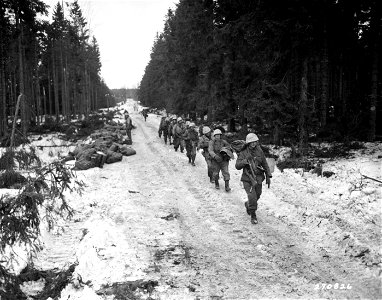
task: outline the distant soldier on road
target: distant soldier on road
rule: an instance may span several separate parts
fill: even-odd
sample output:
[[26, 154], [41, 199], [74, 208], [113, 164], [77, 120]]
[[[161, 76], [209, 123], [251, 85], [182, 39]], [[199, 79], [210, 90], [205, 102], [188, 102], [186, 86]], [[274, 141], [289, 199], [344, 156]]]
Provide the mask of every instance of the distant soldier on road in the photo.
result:
[[160, 139], [161, 138], [163, 131], [163, 130], [165, 123], [165, 116], [162, 116], [161, 119], [158, 131], [158, 135]]
[[246, 144], [243, 150], [239, 152], [235, 167], [239, 170], [243, 169], [241, 180], [248, 197], [248, 200], [245, 205], [247, 212], [251, 217], [251, 224], [258, 224], [256, 213], [258, 206], [258, 201], [262, 192], [262, 183], [266, 177], [266, 185], [270, 186], [272, 176], [264, 154], [259, 144], [259, 140], [256, 134], [250, 132], [246, 137]]
[[184, 147], [182, 143], [182, 138], [184, 131], [183, 124], [182, 126], [183, 121], [181, 117], [178, 117], [177, 122], [174, 126], [173, 128], [174, 146], [175, 151], [178, 151], [179, 146], [182, 153], [183, 153], [184, 149]]
[[167, 144], [168, 132], [168, 128], [170, 123], [170, 119], [167, 117], [166, 117], [162, 126], [162, 131], [164, 139], [165, 144]]
[[200, 138], [199, 137], [198, 148], [203, 150], [202, 154], [204, 157], [207, 164], [207, 173], [211, 183], [214, 183], [213, 171], [212, 166], [212, 158], [208, 151], [209, 142], [211, 141], [211, 130], [208, 126], [203, 126], [202, 130], [202, 134]]
[[125, 127], [127, 135], [129, 139], [130, 143], [132, 143], [132, 140], [131, 131], [133, 127], [132, 122], [132, 120], [127, 110], [126, 109], [124, 113], [125, 123]]
[[194, 165], [195, 167], [196, 149], [198, 141], [198, 133], [195, 128], [195, 123], [191, 122], [189, 123], [189, 127], [186, 131], [187, 135], [187, 139], [185, 139], [186, 144], [186, 148], [187, 156], [189, 159], [189, 163], [191, 163], [193, 167]]
[[168, 132], [169, 144], [172, 145], [173, 143], [172, 144], [173, 132], [173, 128], [176, 122], [176, 117], [172, 117], [171, 119], [170, 117], [170, 120], [167, 132]]
[[144, 117], [146, 123], [146, 120], [148, 116], [148, 114], [147, 109], [143, 109], [142, 112], [143, 117]]
[[212, 159], [212, 163], [213, 175], [215, 183], [215, 188], [218, 189], [220, 188], [219, 183], [219, 174], [221, 170], [225, 183], [225, 189], [228, 193], [231, 189], [229, 185], [230, 176], [228, 168], [229, 164], [229, 160], [223, 158], [221, 151], [224, 148], [230, 148], [229, 143], [225, 140], [221, 139], [222, 133], [220, 129], [215, 129], [213, 133], [213, 137], [209, 144], [208, 151]]

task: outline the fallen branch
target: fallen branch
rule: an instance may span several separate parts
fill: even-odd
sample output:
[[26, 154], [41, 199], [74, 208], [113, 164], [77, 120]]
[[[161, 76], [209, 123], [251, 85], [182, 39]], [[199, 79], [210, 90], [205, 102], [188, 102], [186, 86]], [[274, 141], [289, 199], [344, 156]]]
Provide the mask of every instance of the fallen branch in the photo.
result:
[[364, 178], [370, 179], [380, 183], [382, 183], [382, 181], [379, 180], [365, 175], [361, 174]]
[[43, 148], [52, 147], [52, 148], [59, 147], [64, 147], [75, 146], [78, 144], [68, 144], [64, 145], [39, 145], [35, 147]]

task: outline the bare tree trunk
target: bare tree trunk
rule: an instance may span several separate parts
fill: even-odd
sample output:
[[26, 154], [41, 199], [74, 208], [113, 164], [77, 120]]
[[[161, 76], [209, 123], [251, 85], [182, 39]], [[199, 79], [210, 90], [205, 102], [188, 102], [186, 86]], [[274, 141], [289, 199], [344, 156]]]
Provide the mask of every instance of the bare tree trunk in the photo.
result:
[[280, 145], [280, 127], [278, 123], [276, 122], [274, 123], [273, 136], [273, 143], [276, 145]]
[[51, 117], [53, 114], [53, 104], [52, 106], [53, 100], [51, 86], [51, 73], [52, 67], [51, 69], [48, 63], [48, 72], [47, 70], [48, 76], [48, 94], [49, 114]]
[[18, 96], [18, 99], [16, 105], [14, 119], [12, 127], [11, 137], [10, 142], [10, 147], [12, 148], [14, 145], [14, 138], [16, 126], [18, 113], [20, 105], [20, 102], [22, 102], [24, 97], [23, 93]]
[[43, 118], [42, 122], [45, 122], [45, 120], [47, 113], [47, 100], [45, 87], [43, 87], [43, 95], [44, 103], [43, 110], [44, 120]]
[[326, 24], [324, 24], [324, 37], [322, 53], [322, 65], [321, 69], [322, 73], [322, 84], [321, 89], [322, 87], [321, 96], [321, 107], [320, 112], [321, 110], [320, 118], [321, 124], [321, 128], [325, 127], [327, 122], [327, 108], [329, 89], [329, 78], [328, 80], [329, 72], [329, 63], [328, 50], [327, 35]]
[[36, 110], [37, 116], [36, 121], [38, 126], [41, 123], [42, 119], [42, 107], [40, 89], [40, 85], [38, 69], [37, 48], [36, 44], [35, 47], [35, 54], [34, 52], [35, 60], [35, 81], [36, 99]]
[[303, 64], [301, 83], [300, 89], [299, 118], [299, 152], [303, 155], [305, 155], [307, 150], [307, 130], [306, 126], [307, 104], [307, 89], [308, 85], [307, 81], [308, 65], [307, 60], [305, 57]]
[[[5, 73], [5, 65], [3, 59], [1, 59], [0, 64], [0, 87], [1, 107], [1, 112], [0, 133], [0, 137], [5, 135], [7, 130], [7, 123], [6, 102], [6, 94]], [[3, 46], [1, 42], [1, 47], [0, 52], [2, 55], [3, 51]]]
[[380, 34], [379, 30], [379, 15], [377, 12], [378, 8], [378, 4], [376, 0], [374, 0], [372, 10], [373, 11], [372, 18], [370, 26], [374, 36], [373, 51], [372, 70], [371, 77], [372, 75], [371, 81], [370, 106], [369, 128], [368, 139], [370, 141], [374, 141], [376, 134], [376, 118], [377, 114], [378, 94], [378, 66], [379, 62], [378, 43], [379, 38]]
[[[20, 95], [24, 95], [25, 91], [24, 80], [24, 72], [23, 51], [22, 43], [23, 33], [23, 27], [20, 20], [18, 11], [16, 14], [16, 20], [17, 28], [19, 29], [18, 44], [18, 52], [19, 68], [19, 89]], [[22, 101], [21, 108], [21, 120], [22, 132], [25, 137], [27, 133], [27, 112], [26, 114], [27, 107], [25, 99]]]
[[55, 56], [53, 52], [53, 65], [52, 69], [53, 73], [53, 82], [54, 96], [55, 110], [56, 122], [59, 122], [60, 111], [59, 108], [59, 99], [58, 86], [57, 69], [56, 71]]

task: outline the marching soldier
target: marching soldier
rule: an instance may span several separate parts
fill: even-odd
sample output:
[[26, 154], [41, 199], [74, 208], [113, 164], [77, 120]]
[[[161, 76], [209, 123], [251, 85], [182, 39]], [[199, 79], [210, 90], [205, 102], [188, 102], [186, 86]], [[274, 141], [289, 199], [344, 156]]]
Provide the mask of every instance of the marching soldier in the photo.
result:
[[184, 147], [182, 143], [182, 136], [184, 132], [184, 127], [183, 129], [182, 123], [183, 121], [181, 117], [178, 117], [177, 122], [174, 126], [173, 128], [174, 146], [175, 151], [178, 151], [179, 146], [182, 153], [183, 153], [184, 149]]
[[258, 206], [258, 201], [262, 192], [262, 183], [266, 178], [266, 185], [270, 186], [272, 176], [264, 154], [259, 144], [259, 140], [256, 134], [250, 132], [246, 137], [246, 144], [243, 150], [239, 152], [235, 167], [239, 170], [243, 169], [241, 180], [243, 183], [248, 199], [245, 203], [245, 205], [247, 212], [251, 217], [251, 224], [258, 224], [256, 213]]
[[225, 183], [225, 192], [229, 192], [231, 189], [229, 185], [230, 176], [228, 168], [229, 164], [229, 160], [223, 158], [222, 154], [220, 153], [223, 147], [230, 148], [229, 143], [225, 140], [221, 139], [222, 133], [220, 129], [215, 129], [213, 133], [213, 137], [211, 141], [209, 141], [209, 145], [208, 150], [209, 153], [212, 158], [212, 162], [213, 176], [215, 183], [215, 188], [218, 189], [220, 188], [219, 183], [219, 174], [221, 170]]
[[187, 139], [185, 139], [186, 143], [186, 149], [187, 155], [189, 159], [189, 164], [190, 162], [192, 166], [195, 166], [196, 150], [197, 145], [198, 141], [198, 134], [196, 130], [195, 129], [195, 123], [191, 122], [189, 123], [189, 127], [187, 131]]
[[132, 143], [131, 131], [133, 127], [132, 122], [132, 120], [127, 110], [126, 109], [124, 113], [125, 121], [125, 125], [126, 133], [129, 139], [130, 143]]
[[202, 134], [200, 138], [199, 137], [198, 149], [202, 149], [203, 150], [202, 154], [204, 157], [207, 164], [207, 173], [211, 183], [214, 183], [214, 180], [212, 166], [212, 158], [208, 151], [209, 142], [211, 141], [211, 130], [208, 126], [203, 126], [202, 130]]

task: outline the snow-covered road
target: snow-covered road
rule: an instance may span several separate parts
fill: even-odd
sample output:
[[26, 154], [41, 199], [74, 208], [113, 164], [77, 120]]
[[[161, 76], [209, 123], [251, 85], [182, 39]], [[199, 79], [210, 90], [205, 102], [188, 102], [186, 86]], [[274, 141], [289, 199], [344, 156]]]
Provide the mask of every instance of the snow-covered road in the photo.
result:
[[[190, 165], [185, 154], [174, 151], [173, 147], [164, 143], [157, 133], [160, 117], [150, 114], [146, 123], [141, 115], [133, 111], [132, 101], [125, 104], [137, 128], [133, 130], [133, 145], [137, 155], [123, 158], [123, 162], [107, 165], [102, 169], [84, 170], [81, 175], [88, 185], [83, 196], [73, 195], [71, 201], [77, 212], [66, 233], [54, 238], [46, 236], [46, 248], [40, 256], [40, 265], [49, 255], [54, 263], [55, 251], [67, 252], [72, 248], [79, 263], [76, 269], [73, 282], [63, 291], [60, 299], [112, 299], [95, 293], [102, 285], [143, 279], [157, 281], [158, 285], [152, 292], [140, 294], [142, 298], [161, 299], [194, 299], [317, 298], [381, 298], [380, 275], [376, 270], [367, 268], [361, 261], [344, 254], [340, 245], [327, 234], [336, 235], [321, 223], [317, 225], [310, 216], [316, 212], [317, 194], [306, 190], [306, 181], [297, 179], [291, 174], [275, 171], [271, 189], [265, 188], [259, 206], [259, 225], [252, 225], [243, 205], [246, 197], [240, 182], [240, 172], [234, 169], [234, 162], [230, 163], [232, 191], [216, 190], [208, 180], [205, 163], [201, 154], [197, 155], [195, 168]], [[67, 233], [72, 237], [57, 249], [56, 242], [64, 238]], [[58, 255], [63, 262], [70, 258]]]

